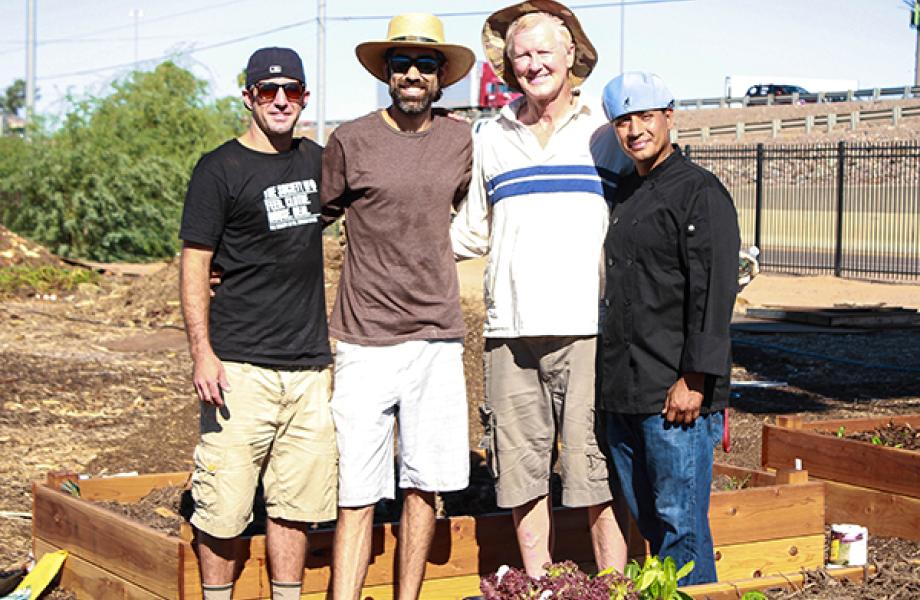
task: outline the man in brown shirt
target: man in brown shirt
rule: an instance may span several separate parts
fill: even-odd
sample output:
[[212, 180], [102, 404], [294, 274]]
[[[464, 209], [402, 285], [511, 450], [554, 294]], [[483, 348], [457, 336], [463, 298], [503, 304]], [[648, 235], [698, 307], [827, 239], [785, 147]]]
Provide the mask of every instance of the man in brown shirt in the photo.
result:
[[429, 14], [405, 14], [390, 20], [387, 40], [360, 44], [355, 53], [368, 71], [389, 86], [393, 105], [340, 126], [332, 135], [324, 152], [321, 194], [324, 221], [328, 224], [347, 212], [348, 245], [329, 333], [337, 340], [335, 359], [335, 387], [332, 406], [340, 457], [339, 505], [333, 561], [333, 597], [339, 600], [359, 599], [370, 561], [373, 508], [378, 499], [394, 498], [393, 439], [397, 420], [399, 439], [399, 486], [405, 494], [398, 544], [399, 599], [418, 598], [435, 525], [434, 492], [465, 489], [469, 475], [466, 396], [462, 362], [463, 324], [455, 266], [449, 236], [451, 208], [461, 202], [469, 187], [471, 163], [470, 125], [432, 114], [431, 104], [440, 97], [441, 89], [463, 78], [476, 60], [470, 49], [445, 43], [441, 21]]

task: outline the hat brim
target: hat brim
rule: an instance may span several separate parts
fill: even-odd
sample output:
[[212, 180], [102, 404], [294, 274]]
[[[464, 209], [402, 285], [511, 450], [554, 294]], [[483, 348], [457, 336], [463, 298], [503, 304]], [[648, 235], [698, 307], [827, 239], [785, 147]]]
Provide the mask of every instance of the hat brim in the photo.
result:
[[357, 45], [355, 52], [359, 61], [374, 77], [383, 82], [388, 83], [387, 68], [385, 57], [387, 50], [394, 48], [422, 48], [435, 50], [443, 54], [446, 60], [444, 71], [439, 80], [440, 87], [445, 88], [462, 79], [471, 69], [475, 65], [476, 57], [472, 50], [464, 46], [432, 42], [410, 41], [392, 41], [388, 40], [367, 42]]
[[505, 53], [505, 39], [508, 29], [514, 20], [526, 14], [537, 12], [545, 12], [561, 19], [571, 33], [575, 50], [574, 62], [569, 72], [569, 79], [573, 88], [580, 87], [596, 66], [598, 58], [598, 53], [582, 28], [577, 18], [569, 8], [552, 0], [527, 0], [498, 10], [488, 17], [482, 29], [482, 40], [485, 53], [495, 72], [514, 91], [522, 91], [509, 60]]

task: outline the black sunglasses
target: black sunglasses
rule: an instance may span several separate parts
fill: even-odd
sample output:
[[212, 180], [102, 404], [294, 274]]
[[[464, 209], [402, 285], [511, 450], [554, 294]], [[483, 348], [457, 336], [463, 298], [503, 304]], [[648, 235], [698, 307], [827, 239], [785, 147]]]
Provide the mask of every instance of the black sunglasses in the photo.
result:
[[408, 73], [413, 64], [421, 74], [430, 75], [436, 73], [443, 62], [436, 57], [429, 56], [411, 57], [403, 55], [393, 55], [388, 58], [388, 64], [391, 72], [402, 74]]
[[301, 103], [305, 90], [304, 85], [298, 82], [293, 82], [281, 84], [272, 82], [261, 82], [253, 85], [252, 88], [254, 91], [253, 95], [258, 103], [267, 103], [273, 101], [276, 97], [279, 88], [283, 90], [286, 97], [289, 102]]

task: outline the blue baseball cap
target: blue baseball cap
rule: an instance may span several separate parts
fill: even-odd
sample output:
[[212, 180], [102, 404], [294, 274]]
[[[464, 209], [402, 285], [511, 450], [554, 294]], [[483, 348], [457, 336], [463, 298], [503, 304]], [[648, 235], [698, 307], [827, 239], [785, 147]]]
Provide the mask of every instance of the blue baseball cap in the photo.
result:
[[673, 108], [675, 99], [662, 80], [658, 75], [647, 72], [626, 72], [613, 79], [605, 86], [602, 97], [604, 110], [608, 120], [613, 120], [627, 114], [660, 109]]

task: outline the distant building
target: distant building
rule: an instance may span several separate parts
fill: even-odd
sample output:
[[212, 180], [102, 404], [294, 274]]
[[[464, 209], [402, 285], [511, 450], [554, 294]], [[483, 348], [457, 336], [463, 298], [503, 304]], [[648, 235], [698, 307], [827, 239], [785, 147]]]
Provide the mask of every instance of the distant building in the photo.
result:
[[26, 121], [14, 114], [8, 114], [0, 111], [0, 135], [17, 135], [22, 136], [25, 132]]

